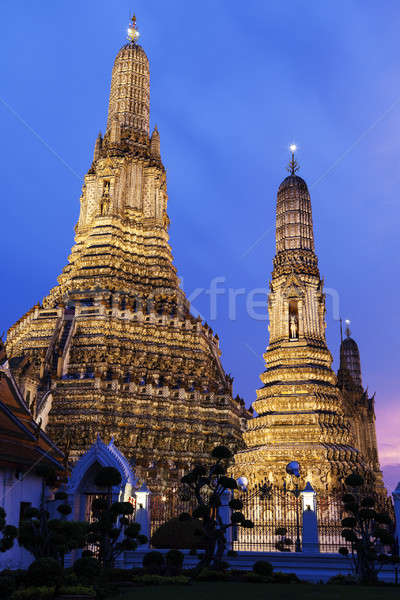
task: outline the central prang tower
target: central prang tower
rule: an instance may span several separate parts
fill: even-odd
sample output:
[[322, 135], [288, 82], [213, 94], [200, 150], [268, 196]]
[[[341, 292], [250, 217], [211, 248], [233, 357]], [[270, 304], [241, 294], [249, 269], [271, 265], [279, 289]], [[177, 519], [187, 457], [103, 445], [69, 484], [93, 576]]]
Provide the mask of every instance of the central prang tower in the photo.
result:
[[361, 466], [361, 455], [355, 448], [350, 426], [346, 419], [342, 395], [336, 384], [336, 376], [331, 367], [332, 357], [328, 349], [325, 336], [325, 297], [315, 252], [311, 204], [310, 196], [305, 181], [297, 175], [298, 166], [293, 154], [289, 167], [290, 175], [284, 179], [278, 190], [276, 216], [276, 249], [268, 302], [269, 322], [269, 344], [264, 355], [266, 368], [261, 377], [263, 385], [257, 392], [257, 399], [252, 406], [259, 415], [250, 421], [244, 436], [247, 449], [236, 454], [234, 472], [238, 475], [245, 475], [252, 484], [266, 479], [279, 484], [284, 477], [286, 464], [294, 460], [300, 463], [303, 477], [317, 489], [333, 489], [345, 474]]
[[150, 93], [149, 62], [145, 52], [137, 42], [138, 35], [134, 19], [129, 30], [129, 42], [118, 51], [113, 67], [106, 133], [97, 137], [92, 164], [84, 180], [75, 240], [68, 262], [54, 287], [40, 305], [35, 306], [10, 329], [7, 338], [7, 352], [11, 369], [35, 417], [60, 447], [69, 449], [71, 458], [76, 459], [90, 447], [99, 433], [107, 442], [113, 437], [119, 448], [135, 466], [137, 475], [153, 490], [174, 486], [193, 463], [207, 461], [214, 445], [225, 444], [235, 450], [243, 444], [241, 430], [248, 415], [242, 399], [232, 397], [232, 378], [224, 372], [220, 359], [219, 340], [208, 325], [192, 316], [173, 263], [168, 231], [166, 172], [160, 156], [160, 138], [157, 128], [149, 136]]

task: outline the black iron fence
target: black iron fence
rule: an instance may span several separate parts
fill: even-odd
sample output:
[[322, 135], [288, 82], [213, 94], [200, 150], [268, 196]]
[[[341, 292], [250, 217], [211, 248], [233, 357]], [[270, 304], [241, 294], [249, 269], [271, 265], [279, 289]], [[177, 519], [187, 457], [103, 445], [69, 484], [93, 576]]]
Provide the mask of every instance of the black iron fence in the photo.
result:
[[[301, 549], [302, 541], [302, 520], [303, 512], [301, 495], [296, 495], [290, 490], [284, 490], [265, 481], [260, 485], [250, 488], [243, 492], [235, 491], [235, 496], [244, 502], [243, 512], [246, 519], [250, 519], [254, 524], [254, 529], [249, 529], [235, 526], [232, 531], [232, 549], [239, 551], [266, 552], [283, 551], [295, 551]], [[316, 511], [320, 552], [325, 553], [337, 553], [340, 547], [347, 547], [351, 550], [351, 544], [345, 541], [341, 535], [343, 528], [341, 522], [344, 516], [343, 492], [316, 494]], [[195, 499], [182, 499], [179, 490], [171, 490], [160, 495], [150, 495], [151, 535], [165, 522], [185, 512], [191, 513], [196, 506]], [[387, 512], [393, 519], [393, 506], [390, 498], [375, 495], [376, 509]]]
[[186, 500], [182, 499], [179, 490], [169, 490], [161, 494], [155, 494], [150, 496], [150, 535], [152, 536], [155, 531], [163, 524], [171, 519], [176, 517], [185, 512], [191, 514], [196, 506], [196, 503], [194, 499]]
[[264, 481], [262, 484], [239, 494], [240, 498], [244, 504], [243, 512], [246, 518], [252, 520], [254, 524], [254, 529], [246, 529], [238, 526], [233, 533], [233, 549], [241, 551], [279, 551], [296, 551], [296, 546], [301, 547], [302, 533], [302, 521], [301, 498], [295, 496], [292, 492], [283, 490]]

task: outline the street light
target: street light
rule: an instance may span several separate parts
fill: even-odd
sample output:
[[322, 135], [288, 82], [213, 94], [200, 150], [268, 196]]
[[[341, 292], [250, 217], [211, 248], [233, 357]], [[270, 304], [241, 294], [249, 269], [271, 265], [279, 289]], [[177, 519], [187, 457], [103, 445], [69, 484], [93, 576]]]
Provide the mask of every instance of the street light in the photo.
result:
[[284, 491], [292, 493], [296, 499], [296, 533], [295, 552], [301, 552], [300, 528], [299, 507], [299, 500], [301, 493], [299, 489], [298, 480], [300, 476], [300, 464], [296, 461], [292, 461], [286, 465], [286, 472], [290, 475], [292, 479], [293, 489], [286, 489], [286, 481], [284, 481]]

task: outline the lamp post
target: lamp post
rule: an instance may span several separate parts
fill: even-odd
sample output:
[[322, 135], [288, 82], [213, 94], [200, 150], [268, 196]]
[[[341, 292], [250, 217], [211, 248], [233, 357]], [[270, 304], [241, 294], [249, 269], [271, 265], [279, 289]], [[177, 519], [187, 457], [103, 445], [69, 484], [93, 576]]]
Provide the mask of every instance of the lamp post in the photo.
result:
[[287, 489], [286, 485], [286, 481], [284, 481], [284, 491], [293, 494], [296, 500], [296, 533], [295, 552], [301, 552], [302, 550], [301, 546], [300, 533], [299, 502], [299, 499], [301, 494], [301, 490], [299, 489], [298, 480], [300, 476], [300, 466], [297, 461], [293, 461], [288, 463], [286, 467], [286, 473], [290, 475], [292, 479], [293, 489]]

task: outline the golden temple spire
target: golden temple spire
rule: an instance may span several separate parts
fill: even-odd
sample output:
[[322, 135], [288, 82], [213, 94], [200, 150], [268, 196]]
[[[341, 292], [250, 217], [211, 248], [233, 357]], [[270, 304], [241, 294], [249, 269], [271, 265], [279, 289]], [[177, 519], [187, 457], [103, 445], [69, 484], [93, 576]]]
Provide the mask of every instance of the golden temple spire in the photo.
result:
[[289, 148], [291, 152], [291, 160], [287, 168], [291, 175], [295, 175], [295, 174], [299, 169], [300, 167], [298, 163], [295, 158], [295, 153], [298, 147], [294, 144], [290, 144]]
[[128, 38], [131, 42], [133, 44], [137, 41], [140, 35], [140, 34], [136, 27], [136, 18], [135, 13], [132, 17], [131, 22], [128, 28], [127, 32], [127, 36]]

